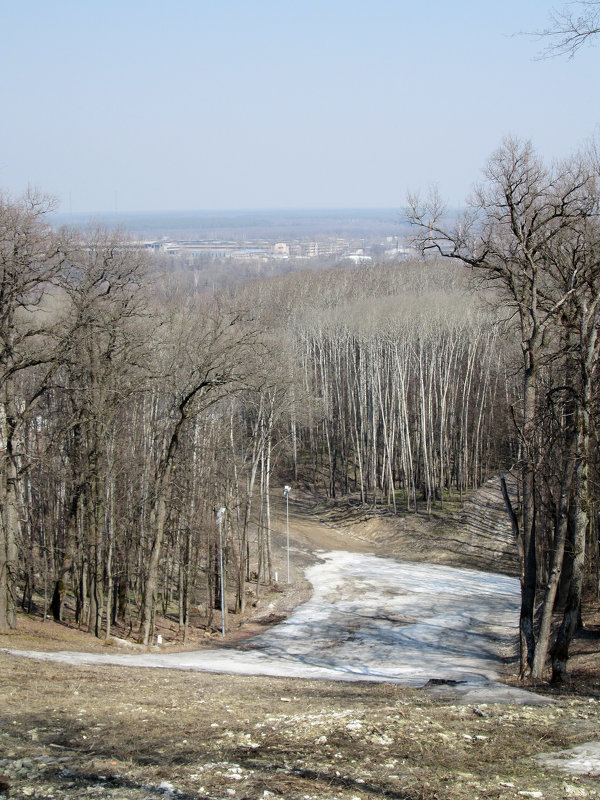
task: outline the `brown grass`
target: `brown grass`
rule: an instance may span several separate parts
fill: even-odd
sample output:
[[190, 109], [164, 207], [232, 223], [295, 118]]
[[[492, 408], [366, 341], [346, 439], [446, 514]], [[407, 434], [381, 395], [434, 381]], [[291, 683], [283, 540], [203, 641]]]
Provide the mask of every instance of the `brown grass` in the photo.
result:
[[[60, 792], [61, 782], [75, 774], [87, 786], [98, 782], [97, 775], [116, 776], [132, 789], [167, 781], [186, 796], [227, 796], [226, 789], [234, 789], [236, 797], [261, 798], [265, 790], [286, 798], [343, 797], [447, 798], [453, 800], [518, 797], [517, 791], [541, 791], [546, 798], [564, 797], [565, 776], [538, 768], [531, 757], [541, 752], [570, 746], [591, 739], [599, 724], [600, 702], [568, 697], [553, 707], [485, 706], [476, 714], [472, 708], [433, 700], [426, 693], [391, 685], [349, 684], [175, 672], [164, 670], [64, 666], [19, 659], [0, 653], [0, 678], [2, 752], [10, 758], [64, 758], [58, 773], [51, 763], [43, 774], [43, 781]], [[586, 789], [588, 797], [598, 796], [599, 784], [590, 779], [565, 781]]]
[[600, 797], [598, 782], [587, 778], [575, 779], [538, 767], [532, 759], [537, 753], [579, 744], [598, 734], [600, 701], [566, 696], [556, 705], [540, 707], [484, 706], [478, 709], [436, 701], [424, 692], [386, 684], [351, 684], [112, 667], [71, 667], [16, 658], [0, 652], [0, 750], [6, 759], [31, 758], [49, 764], [36, 777], [8, 778], [14, 790], [33, 787], [42, 796], [81, 796], [98, 783], [115, 789], [114, 797], [134, 797], [141, 787], [157, 787], [165, 780], [185, 796], [262, 798], [265, 791], [286, 799], [384, 797], [408, 800], [473, 800], [477, 798], [519, 798], [518, 791], [542, 791], [544, 798], [566, 798], [564, 784], [585, 789], [586, 797]]
[[[597, 630], [591, 628], [578, 637], [572, 667], [573, 682], [546, 707], [483, 706], [477, 709], [432, 699], [427, 693], [386, 684], [349, 684], [108, 667], [73, 667], [19, 659], [0, 652], [0, 754], [14, 763], [33, 758], [37, 769], [20, 777], [0, 762], [0, 785], [7, 782], [14, 797], [32, 789], [38, 797], [78, 797], [101, 791], [103, 796], [145, 800], [171, 788], [185, 797], [213, 797], [314, 799], [388, 797], [406, 800], [472, 800], [476, 798], [520, 798], [519, 791], [542, 792], [543, 798], [600, 797], [598, 780], [566, 776], [537, 766], [532, 757], [541, 752], [569, 747], [597, 737], [600, 729], [600, 689], [598, 685]], [[0, 645], [30, 649], [102, 649], [100, 641], [68, 626], [23, 617], [19, 631], [1, 638]]]

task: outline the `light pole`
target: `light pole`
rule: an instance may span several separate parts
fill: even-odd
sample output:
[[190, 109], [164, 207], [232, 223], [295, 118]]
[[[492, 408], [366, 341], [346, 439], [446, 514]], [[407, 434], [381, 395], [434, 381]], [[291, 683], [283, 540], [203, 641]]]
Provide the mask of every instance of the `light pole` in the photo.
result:
[[290, 556], [289, 533], [289, 493], [291, 490], [291, 486], [285, 484], [284, 489], [284, 496], [286, 500], [286, 540], [287, 562], [287, 583], [290, 584]]
[[219, 532], [220, 573], [220, 583], [221, 605], [222, 627], [222, 637], [225, 637], [225, 588], [224, 573], [223, 552], [222, 529], [222, 525], [226, 510], [223, 506], [217, 512], [216, 516]]

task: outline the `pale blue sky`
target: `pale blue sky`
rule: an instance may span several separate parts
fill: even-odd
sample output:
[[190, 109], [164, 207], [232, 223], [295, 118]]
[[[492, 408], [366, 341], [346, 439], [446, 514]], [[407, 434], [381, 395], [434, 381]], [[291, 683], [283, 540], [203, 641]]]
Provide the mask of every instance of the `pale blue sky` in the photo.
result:
[[489, 155], [507, 133], [530, 139], [546, 158], [563, 157], [594, 133], [599, 120], [597, 84], [600, 48], [586, 49], [573, 60], [535, 61], [540, 43], [510, 34], [544, 27], [553, 4], [545, 1], [425, 0], [219, 0], [0, 0], [0, 189], [19, 195], [31, 184], [58, 197], [62, 211], [108, 211], [261, 208], [403, 207], [407, 190], [436, 184], [451, 204], [461, 204]]

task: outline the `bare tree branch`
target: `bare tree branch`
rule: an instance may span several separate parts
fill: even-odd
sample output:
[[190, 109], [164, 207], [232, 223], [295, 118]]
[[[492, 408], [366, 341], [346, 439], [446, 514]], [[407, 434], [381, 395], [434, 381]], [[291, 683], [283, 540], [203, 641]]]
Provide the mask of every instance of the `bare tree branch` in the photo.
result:
[[539, 60], [567, 55], [571, 60], [585, 44], [594, 45], [596, 36], [600, 33], [600, 0], [576, 0], [565, 5], [561, 9], [552, 11], [550, 15], [550, 24], [542, 30], [535, 32], [534, 36], [546, 40], [547, 44], [538, 56]]

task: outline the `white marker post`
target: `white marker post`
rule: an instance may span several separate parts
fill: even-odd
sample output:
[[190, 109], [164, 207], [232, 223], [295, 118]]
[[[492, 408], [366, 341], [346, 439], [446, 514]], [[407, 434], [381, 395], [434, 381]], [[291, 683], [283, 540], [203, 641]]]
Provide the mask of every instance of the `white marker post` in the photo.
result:
[[289, 532], [289, 493], [291, 490], [291, 486], [285, 484], [284, 489], [284, 496], [286, 500], [286, 539], [287, 561], [287, 583], [290, 584], [290, 555]]
[[217, 512], [216, 516], [219, 532], [220, 573], [220, 582], [221, 604], [222, 626], [222, 637], [225, 637], [225, 588], [224, 571], [223, 550], [222, 525], [226, 510], [223, 506]]

